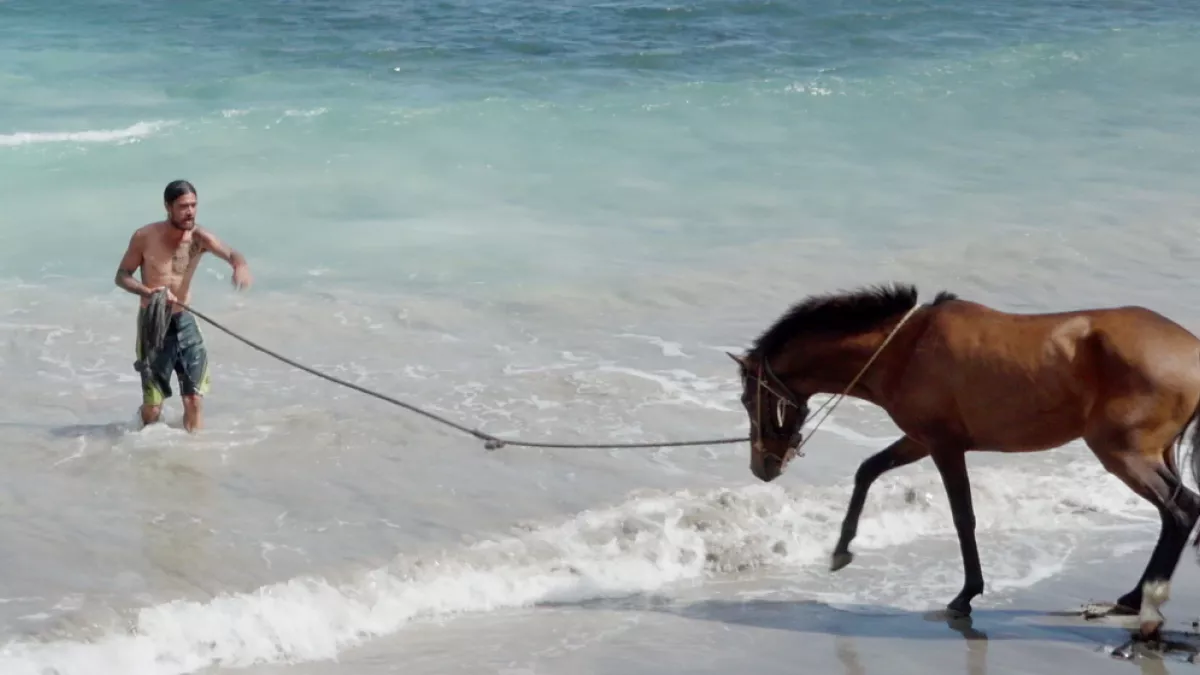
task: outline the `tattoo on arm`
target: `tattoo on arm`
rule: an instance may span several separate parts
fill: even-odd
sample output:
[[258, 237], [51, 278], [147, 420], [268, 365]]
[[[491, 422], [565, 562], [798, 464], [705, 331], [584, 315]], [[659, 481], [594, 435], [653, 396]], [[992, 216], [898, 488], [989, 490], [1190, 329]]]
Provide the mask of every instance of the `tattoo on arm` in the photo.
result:
[[128, 246], [119, 263], [113, 282], [119, 287], [133, 294], [145, 297], [150, 294], [150, 290], [132, 275], [141, 266], [143, 259], [142, 242], [139, 237], [139, 233], [135, 232], [131, 237]]
[[122, 269], [118, 269], [116, 274], [115, 281], [117, 286], [133, 294], [144, 297], [148, 297], [151, 293], [150, 289], [137, 280], [129, 270]]

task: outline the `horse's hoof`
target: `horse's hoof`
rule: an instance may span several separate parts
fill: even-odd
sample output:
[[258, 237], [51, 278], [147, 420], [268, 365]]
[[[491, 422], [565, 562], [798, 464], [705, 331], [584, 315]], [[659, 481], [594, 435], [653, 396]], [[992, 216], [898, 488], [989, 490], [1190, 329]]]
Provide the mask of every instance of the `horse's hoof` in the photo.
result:
[[956, 600], [949, 603], [946, 608], [947, 617], [953, 619], [964, 619], [970, 617], [972, 610], [969, 602]]
[[831, 560], [831, 564], [830, 571], [835, 572], [841, 570], [853, 561], [854, 555], [848, 551], [843, 552], [837, 552], [832, 555]]
[[1139, 624], [1141, 636], [1146, 639], [1152, 639], [1160, 636], [1160, 631], [1165, 622], [1165, 618], [1161, 610], [1163, 605], [1169, 600], [1170, 588], [1169, 583], [1161, 581], [1143, 583], [1143, 599], [1139, 614]]

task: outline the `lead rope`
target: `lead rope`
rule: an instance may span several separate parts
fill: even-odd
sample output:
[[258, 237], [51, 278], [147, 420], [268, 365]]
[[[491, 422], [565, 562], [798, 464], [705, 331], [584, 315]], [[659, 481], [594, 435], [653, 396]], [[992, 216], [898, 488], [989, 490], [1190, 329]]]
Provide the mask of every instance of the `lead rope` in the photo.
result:
[[416, 406], [325, 373], [295, 361], [254, 342], [181, 302], [175, 302], [179, 306], [243, 343], [282, 362], [326, 380], [357, 391], [411, 411], [484, 441], [486, 450], [495, 450], [508, 445], [527, 447], [571, 449], [600, 449], [699, 446], [737, 443], [749, 441], [749, 437], [703, 439], [690, 441], [627, 443], [561, 443], [528, 441], [504, 439], [457, 423]]
[[[490, 451], [510, 446], [565, 449], [606, 449], [674, 447], [715, 445], [748, 442], [750, 437], [731, 437], [669, 442], [617, 443], [563, 443], [528, 441], [505, 439], [460, 424], [411, 404], [309, 367], [254, 342], [185, 304], [177, 301], [177, 305], [250, 347], [280, 361], [318, 377], [411, 411], [484, 441], [486, 449]], [[864, 366], [839, 395], [827, 400], [816, 412], [827, 411], [813, 427], [808, 437], [803, 439], [796, 449], [797, 455], [824, 421], [857, 383], [911, 316], [919, 309], [919, 305], [910, 309], [884, 340]], [[760, 375], [759, 407], [761, 411], [761, 388], [766, 386]]]

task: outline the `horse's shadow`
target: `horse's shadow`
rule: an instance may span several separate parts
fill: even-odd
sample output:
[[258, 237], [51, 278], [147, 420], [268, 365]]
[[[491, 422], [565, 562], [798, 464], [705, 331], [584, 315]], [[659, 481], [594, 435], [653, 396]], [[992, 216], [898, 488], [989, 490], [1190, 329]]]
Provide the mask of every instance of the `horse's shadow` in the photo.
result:
[[996, 614], [1007, 614], [1013, 617], [1038, 614], [1034, 612], [996, 610], [992, 612], [976, 610], [973, 617], [957, 618], [940, 611], [920, 613], [867, 605], [837, 607], [817, 600], [769, 600], [761, 599], [738, 601], [710, 599], [679, 605], [658, 604], [652, 610], [684, 618], [761, 628], [861, 638], [896, 638], [930, 640], [956, 639], [989, 640], [990, 634], [975, 627], [976, 620], [985, 619], [979, 623], [994, 624]]
[[[1074, 644], [1095, 651], [1109, 652], [1115, 658], [1140, 661], [1142, 672], [1148, 674], [1166, 673], [1164, 660], [1193, 663], [1200, 660], [1200, 632], [1164, 629], [1160, 642], [1146, 643], [1135, 639], [1133, 630], [1101, 620], [1086, 620], [1080, 611], [1045, 611], [1014, 609], [975, 609], [970, 617], [955, 617], [942, 610], [918, 612], [873, 605], [834, 605], [814, 600], [733, 600], [711, 599], [687, 602], [652, 596], [638, 596], [617, 600], [601, 600], [573, 605], [609, 610], [650, 611], [688, 619], [751, 627], [831, 636], [839, 641], [839, 658], [854, 653], [853, 640], [859, 638], [894, 639], [908, 641], [966, 640], [968, 653], [968, 673], [986, 673], [987, 644], [991, 642], [1028, 640]], [[858, 672], [847, 664], [850, 672]]]

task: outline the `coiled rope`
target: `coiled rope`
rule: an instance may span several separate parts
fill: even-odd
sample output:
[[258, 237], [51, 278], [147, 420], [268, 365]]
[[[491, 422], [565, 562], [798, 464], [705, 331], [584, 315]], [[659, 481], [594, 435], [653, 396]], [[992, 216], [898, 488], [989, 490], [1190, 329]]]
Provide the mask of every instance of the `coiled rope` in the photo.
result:
[[[544, 442], [504, 439], [458, 423], [409, 403], [347, 381], [300, 363], [252, 341], [181, 302], [176, 302], [180, 307], [254, 349], [282, 362], [326, 380], [406, 409], [484, 441], [486, 450], [494, 450], [507, 446], [568, 449], [601, 449], [700, 446], [748, 442], [749, 437], [721, 438], [668, 442], [619, 443], [574, 443]], [[164, 291], [152, 296], [145, 320], [154, 328], [153, 335], [149, 335], [150, 331], [143, 331], [143, 340], [158, 338], [157, 346], [162, 344], [158, 328], [161, 324], [161, 334], [165, 336], [166, 326], [169, 316], [166, 312], [166, 297]]]
[[147, 307], [143, 309], [139, 321], [139, 345], [140, 357], [134, 364], [134, 369], [145, 374], [156, 360], [164, 345], [167, 333], [170, 327], [171, 315], [167, 300], [167, 292], [164, 288], [151, 293]]

